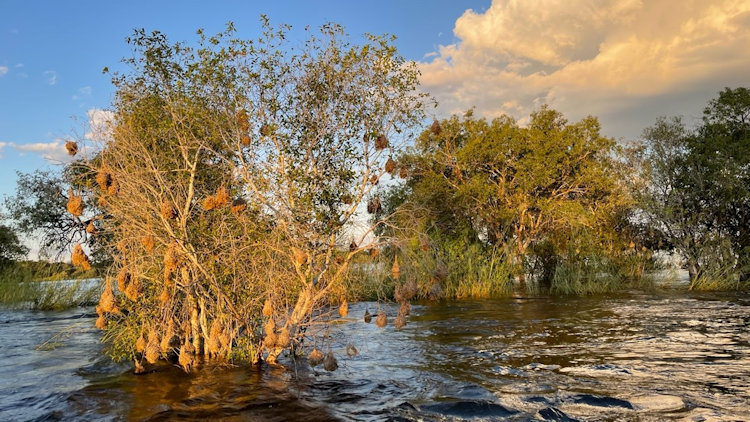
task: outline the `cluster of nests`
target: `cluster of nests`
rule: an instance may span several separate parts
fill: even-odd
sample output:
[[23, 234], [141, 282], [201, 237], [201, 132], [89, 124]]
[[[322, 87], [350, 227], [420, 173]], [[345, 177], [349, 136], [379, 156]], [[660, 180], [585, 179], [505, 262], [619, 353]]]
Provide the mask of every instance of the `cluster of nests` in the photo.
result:
[[[410, 280], [397, 286], [395, 290], [394, 297], [400, 305], [397, 315], [394, 321], [394, 326], [398, 331], [407, 324], [407, 317], [410, 313], [411, 306], [409, 301], [417, 294], [417, 284], [412, 278]], [[379, 328], [384, 328], [388, 322], [388, 317], [386, 313], [382, 308], [378, 307], [378, 310], [375, 322]], [[391, 270], [393, 278], [397, 280], [400, 276], [400, 266], [398, 262], [398, 258], [395, 258]], [[364, 323], [371, 323], [372, 316], [367, 309], [364, 315]]]
[[247, 209], [247, 204], [245, 200], [241, 198], [239, 198], [232, 200], [226, 187], [220, 186], [216, 191], [214, 195], [207, 196], [203, 203], [203, 208], [207, 211], [224, 208], [224, 207], [229, 206], [231, 211], [235, 214], [241, 213]]

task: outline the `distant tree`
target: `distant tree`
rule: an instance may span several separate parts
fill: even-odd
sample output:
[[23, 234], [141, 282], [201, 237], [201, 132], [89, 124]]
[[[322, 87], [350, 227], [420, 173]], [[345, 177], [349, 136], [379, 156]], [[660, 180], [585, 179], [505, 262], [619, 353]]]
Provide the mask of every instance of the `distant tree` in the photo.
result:
[[[69, 253], [75, 244], [87, 244], [93, 251], [98, 251], [97, 243], [89, 224], [96, 225], [95, 216], [98, 212], [90, 197], [81, 197], [83, 190], [81, 178], [74, 174], [78, 165], [73, 162], [63, 174], [50, 171], [37, 170], [32, 173], [19, 173], [15, 195], [5, 198], [5, 206], [8, 211], [8, 217], [21, 232], [30, 239], [38, 240], [41, 254], [56, 259]], [[81, 198], [82, 214], [74, 215], [67, 211], [67, 206], [71, 199], [71, 194]], [[107, 257], [96, 252], [99, 261], [106, 261]]]
[[4, 268], [12, 262], [21, 259], [28, 253], [28, 249], [21, 244], [16, 234], [11, 227], [4, 225], [0, 225], [0, 269]]
[[617, 254], [633, 247], [621, 239], [616, 230], [618, 216], [630, 205], [630, 198], [620, 180], [617, 163], [614, 159], [617, 148], [614, 140], [599, 135], [599, 122], [591, 116], [576, 123], [568, 123], [559, 112], [544, 107], [532, 114], [528, 126], [522, 127], [506, 116], [489, 121], [474, 118], [470, 112], [462, 119], [457, 116], [435, 123], [418, 138], [415, 148], [399, 159], [407, 167], [406, 194], [399, 194], [396, 205], [420, 210], [431, 221], [428, 226], [438, 228], [440, 232], [467, 235], [475, 241], [503, 250], [516, 265], [515, 272], [523, 286], [526, 274], [535, 272], [543, 281], [548, 280], [555, 268], [554, 261], [543, 266], [541, 260], [563, 258], [570, 261], [599, 254]]
[[648, 221], [651, 236], [662, 241], [664, 249], [673, 249], [684, 261], [693, 287], [719, 277], [727, 281], [747, 281], [750, 272], [750, 164], [750, 92], [745, 88], [731, 89], [727, 88], [706, 107], [702, 124], [697, 129], [689, 129], [680, 118], [659, 118], [654, 126], [646, 129], [643, 135], [644, 146], [640, 188], [633, 189], [643, 212], [642, 217]]

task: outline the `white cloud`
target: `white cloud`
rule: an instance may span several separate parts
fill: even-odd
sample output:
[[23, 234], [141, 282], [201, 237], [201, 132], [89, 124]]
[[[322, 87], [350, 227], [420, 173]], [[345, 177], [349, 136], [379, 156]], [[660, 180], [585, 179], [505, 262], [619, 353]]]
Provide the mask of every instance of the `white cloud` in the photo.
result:
[[45, 160], [56, 163], [68, 162], [71, 158], [65, 148], [65, 140], [57, 139], [50, 142], [40, 142], [21, 144], [10, 144], [14, 149], [21, 152], [31, 152], [42, 156]]
[[8, 73], [8, 67], [6, 66], [0, 66], [0, 78]]
[[[576, 118], [587, 114], [608, 115], [624, 109], [632, 109], [641, 102], [688, 92], [714, 93], [723, 86], [746, 82], [750, 64], [750, 0], [683, 1], [677, 6], [670, 0], [495, 0], [487, 11], [479, 13], [469, 10], [456, 20], [454, 33], [460, 42], [438, 48], [437, 56], [420, 64], [423, 86], [439, 100], [441, 113], [460, 113], [476, 105], [479, 114], [493, 116], [503, 113], [522, 118], [541, 104], [546, 103]], [[672, 114], [669, 109], [653, 115]], [[710, 96], [699, 100], [704, 104]]]
[[87, 111], [89, 129], [85, 135], [85, 139], [102, 142], [107, 142], [111, 137], [112, 124], [114, 120], [114, 114], [112, 111], [94, 108]]
[[82, 98], [83, 97], [87, 97], [91, 96], [92, 92], [92, 90], [91, 86], [87, 86], [80, 88], [76, 91], [78, 92], [72, 96], [72, 100], [77, 100]]
[[72, 159], [65, 148], [65, 144], [66, 140], [62, 139], [57, 139], [47, 142], [18, 143], [10, 142], [0, 142], [0, 158], [3, 158], [3, 148], [11, 148], [19, 153], [19, 155], [24, 155], [27, 153], [31, 153], [39, 155], [46, 160], [55, 163], [63, 163], [70, 162]]
[[47, 81], [48, 85], [55, 85], [57, 81], [57, 75], [56, 71], [45, 71], [43, 74]]

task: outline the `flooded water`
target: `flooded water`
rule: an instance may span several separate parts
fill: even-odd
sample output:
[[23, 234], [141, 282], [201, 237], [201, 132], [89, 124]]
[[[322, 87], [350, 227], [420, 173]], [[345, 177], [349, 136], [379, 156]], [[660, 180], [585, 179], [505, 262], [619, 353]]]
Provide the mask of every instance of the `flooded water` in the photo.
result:
[[[332, 373], [286, 358], [284, 367], [245, 368], [213, 367], [187, 374], [167, 364], [146, 375], [133, 376], [128, 365], [113, 364], [101, 356], [100, 333], [92, 327], [95, 316], [89, 308], [58, 312], [0, 311], [0, 420], [283, 420], [306, 421], [329, 420], [439, 420], [750, 420], [750, 298], [738, 295], [694, 295], [663, 293], [632, 293], [614, 298], [528, 299], [415, 304], [408, 325], [399, 332], [390, 325], [382, 330], [360, 319], [367, 306], [372, 313], [376, 305], [365, 303], [351, 305], [349, 318], [330, 328], [340, 369]], [[343, 350], [349, 341], [359, 349], [359, 356], [347, 358]]]

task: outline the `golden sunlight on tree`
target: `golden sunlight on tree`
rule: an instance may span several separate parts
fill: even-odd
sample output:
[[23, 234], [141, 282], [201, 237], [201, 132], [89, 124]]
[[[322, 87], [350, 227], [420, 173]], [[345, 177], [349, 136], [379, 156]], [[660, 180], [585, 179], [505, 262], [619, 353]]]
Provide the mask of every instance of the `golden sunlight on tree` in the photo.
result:
[[[349, 228], [361, 204], [378, 202], [377, 181], [394, 166], [388, 164], [400, 135], [421, 120], [423, 95], [416, 92], [417, 74], [414, 64], [403, 61], [387, 38], [369, 36], [365, 46], [348, 45], [342, 27], [327, 24], [299, 50], [286, 48], [284, 27], [274, 30], [266, 21], [263, 38], [255, 41], [235, 40], [233, 26], [213, 38], [201, 34], [198, 48], [169, 43], [163, 34], [138, 31], [128, 40], [136, 50], [131, 73], [113, 77], [117, 90], [111, 139], [88, 164], [93, 182], [88, 186], [105, 212], [101, 222], [114, 258], [98, 310], [112, 357], [135, 359], [137, 370], [146, 361], [175, 358], [186, 371], [201, 359], [228, 358], [273, 362], [284, 349], [301, 350], [303, 336], [322, 337], [315, 343], [326, 348], [325, 322], [334, 316], [320, 310], [332, 302], [340, 302], [339, 315], [348, 315], [344, 286], [354, 256], [381, 246], [365, 240], [373, 227], [360, 232], [349, 249], [341, 248], [351, 240]], [[328, 349], [324, 361], [325, 369], [335, 369], [335, 355]], [[79, 212], [77, 203], [69, 203], [70, 212]]]

